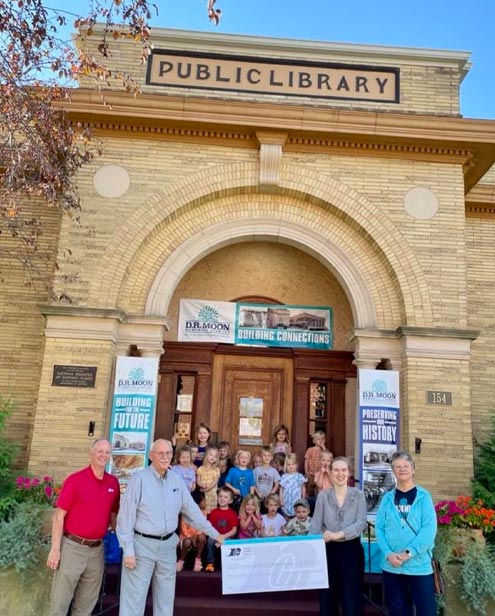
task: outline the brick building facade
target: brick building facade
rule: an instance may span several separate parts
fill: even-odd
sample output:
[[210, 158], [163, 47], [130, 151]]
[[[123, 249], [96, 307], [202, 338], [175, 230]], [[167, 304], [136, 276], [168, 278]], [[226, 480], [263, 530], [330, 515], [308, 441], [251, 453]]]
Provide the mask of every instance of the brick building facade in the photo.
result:
[[[41, 207], [44, 225], [43, 249], [51, 252], [65, 274], [76, 274], [69, 284], [47, 268], [39, 276], [72, 299], [72, 304], [50, 302], [43, 283], [30, 288], [16, 262], [2, 264], [0, 307], [1, 348], [0, 389], [18, 400], [18, 407], [8, 434], [22, 445], [23, 459], [33, 471], [53, 472], [59, 478], [86, 461], [88, 422], [96, 421], [96, 434], [107, 434], [114, 359], [136, 345], [143, 356], [159, 356], [176, 342], [179, 298], [229, 301], [241, 298], [267, 298], [277, 303], [334, 307], [334, 352], [329, 352], [328, 363], [350, 354], [354, 367], [385, 367], [401, 371], [402, 447], [413, 451], [416, 437], [423, 439], [417, 478], [438, 497], [468, 490], [473, 460], [473, 437], [481, 441], [488, 433], [493, 405], [492, 373], [495, 353], [495, 121], [464, 119], [459, 114], [459, 87], [470, 65], [464, 52], [350, 45], [157, 30], [154, 34], [154, 50], [170, 50], [168, 55], [153, 54], [160, 80], [144, 67], [138, 77], [143, 92], [136, 98], [115, 88], [107, 93], [108, 106], [103, 106], [91, 84], [82, 82], [70, 108], [73, 120], [88, 124], [102, 143], [103, 154], [78, 173], [78, 185], [83, 207], [79, 224]], [[312, 372], [297, 372], [297, 361], [285, 355], [227, 354], [212, 361], [210, 386], [229, 362], [238, 370], [267, 370], [268, 363], [285, 374], [286, 391], [280, 416], [294, 427], [295, 418], [308, 413], [298, 387]], [[345, 416], [341, 452], [354, 456], [356, 376], [347, 366], [340, 379]], [[59, 388], [52, 385], [53, 365], [96, 366], [97, 376], [95, 388]], [[209, 401], [196, 410], [196, 419], [209, 421], [221, 438], [233, 438], [221, 430], [222, 392], [214, 385], [207, 393]], [[140, 50], [135, 43], [122, 40], [111, 59], [119, 69], [136, 69]], [[426, 404], [429, 390], [452, 392], [452, 406]], [[158, 413], [173, 413], [161, 390]], [[304, 89], [311, 78], [321, 91], [306, 96]], [[384, 79], [394, 80], [394, 87], [384, 97]], [[175, 83], [165, 80], [175, 70]], [[201, 78], [211, 76], [203, 88]]]

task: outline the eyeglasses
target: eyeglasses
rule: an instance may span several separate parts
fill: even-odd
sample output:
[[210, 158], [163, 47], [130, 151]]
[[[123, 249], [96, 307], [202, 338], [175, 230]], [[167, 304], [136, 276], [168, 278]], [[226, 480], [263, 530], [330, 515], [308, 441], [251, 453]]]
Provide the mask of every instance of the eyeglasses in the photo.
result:
[[153, 451], [149, 452], [152, 453], [159, 457], [170, 457], [174, 454], [173, 453], [172, 451], [160, 452]]
[[407, 465], [401, 466], [394, 465], [393, 468], [395, 470], [409, 470], [413, 467], [411, 465]]

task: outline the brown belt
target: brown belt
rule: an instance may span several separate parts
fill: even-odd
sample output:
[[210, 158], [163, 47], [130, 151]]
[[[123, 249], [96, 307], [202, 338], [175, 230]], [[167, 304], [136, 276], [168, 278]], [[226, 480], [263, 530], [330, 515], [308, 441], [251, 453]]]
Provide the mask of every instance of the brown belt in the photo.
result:
[[101, 539], [97, 540], [86, 539], [72, 534], [64, 531], [64, 536], [72, 541], [84, 546], [93, 547], [97, 547], [101, 545], [102, 541]]

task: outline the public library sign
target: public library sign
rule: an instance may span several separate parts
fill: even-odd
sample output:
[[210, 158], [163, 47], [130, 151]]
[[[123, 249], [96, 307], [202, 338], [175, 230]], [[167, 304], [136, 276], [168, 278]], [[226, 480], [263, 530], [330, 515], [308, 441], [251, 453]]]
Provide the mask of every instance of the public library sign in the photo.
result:
[[149, 58], [146, 80], [147, 85], [244, 92], [289, 96], [299, 96], [332, 99], [341, 99], [395, 103], [399, 103], [399, 69], [391, 67], [377, 67], [349, 64], [324, 63], [263, 58], [166, 50], [154, 50]]

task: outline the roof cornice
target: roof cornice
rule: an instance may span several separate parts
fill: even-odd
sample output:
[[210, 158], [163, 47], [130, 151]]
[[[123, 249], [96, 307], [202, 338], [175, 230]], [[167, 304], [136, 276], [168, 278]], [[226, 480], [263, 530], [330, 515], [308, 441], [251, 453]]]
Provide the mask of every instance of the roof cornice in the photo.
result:
[[101, 94], [93, 89], [80, 89], [73, 91], [69, 114], [75, 120], [94, 124], [105, 122], [110, 129], [112, 124], [126, 124], [137, 127], [183, 127], [212, 130], [231, 131], [253, 135], [260, 130], [282, 130], [288, 134], [289, 140], [301, 137], [319, 140], [349, 140], [383, 145], [383, 155], [387, 156], [387, 147], [399, 144], [411, 147], [417, 146], [458, 151], [464, 165], [466, 193], [474, 187], [495, 162], [495, 120], [483, 120], [464, 118], [321, 108], [280, 103], [215, 100], [197, 97], [185, 97], [144, 93], [137, 97], [118, 90], [105, 92], [106, 105], [102, 104]]

